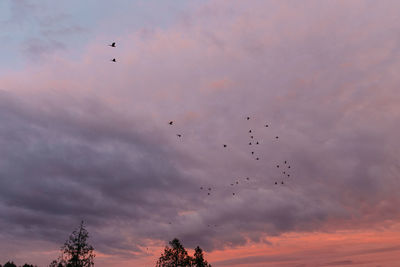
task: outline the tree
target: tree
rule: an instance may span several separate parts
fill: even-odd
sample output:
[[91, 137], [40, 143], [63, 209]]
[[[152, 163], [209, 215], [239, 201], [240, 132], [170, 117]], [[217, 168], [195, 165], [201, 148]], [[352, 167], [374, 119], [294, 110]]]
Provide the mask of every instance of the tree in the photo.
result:
[[203, 251], [198, 245], [195, 249], [194, 258], [192, 262], [192, 265], [195, 267], [211, 267], [211, 266], [204, 258]]
[[162, 254], [157, 262], [156, 267], [187, 267], [191, 266], [191, 262], [193, 261], [192, 257], [189, 256], [187, 252], [183, 246], [177, 238], [176, 238], [169, 242], [171, 248], [167, 246], [166, 246], [163, 254]]
[[18, 267], [13, 263], [15, 262], [10, 261], [12, 262], [8, 261], [9, 262], [5, 263], [4, 267]]
[[61, 248], [62, 254], [58, 261], [54, 260], [48, 267], [93, 267], [95, 262], [93, 261], [95, 256], [93, 247], [86, 242], [89, 236], [88, 231], [84, 227], [84, 222], [82, 221], [78, 229], [73, 231], [69, 238]]
[[22, 267], [38, 267], [30, 264], [25, 263]]

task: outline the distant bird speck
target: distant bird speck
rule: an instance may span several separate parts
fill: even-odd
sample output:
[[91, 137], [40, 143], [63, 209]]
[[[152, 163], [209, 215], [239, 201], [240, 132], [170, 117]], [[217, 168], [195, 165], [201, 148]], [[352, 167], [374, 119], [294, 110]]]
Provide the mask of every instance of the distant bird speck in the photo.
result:
[[114, 42], [110, 45], [108, 46], [115, 47], [116, 47], [116, 43]]
[[250, 117], [247, 117], [247, 120], [250, 120]]
[[114, 58], [110, 61], [115, 62], [116, 62], [116, 59]]
[[171, 121], [170, 120], [169, 125], [173, 125], [173, 121]]
[[181, 134], [177, 134], [177, 135], [180, 139], [182, 136]]
[[224, 143], [223, 147], [227, 147], [226, 143], [225, 145]]

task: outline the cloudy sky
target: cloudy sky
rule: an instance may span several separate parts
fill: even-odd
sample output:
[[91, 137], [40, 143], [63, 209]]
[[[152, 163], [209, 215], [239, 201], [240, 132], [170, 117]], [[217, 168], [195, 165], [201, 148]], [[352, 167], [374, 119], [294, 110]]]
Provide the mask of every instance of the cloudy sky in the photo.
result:
[[[400, 3], [396, 1], [331, 1], [123, 0], [51, 1], [5, 0], [0, 2], [0, 171], [0, 264], [10, 259], [19, 264], [27, 262], [46, 267], [59, 253], [59, 248], [81, 220], [85, 220], [96, 254], [96, 266], [153, 266], [166, 243], [177, 236], [188, 249], [200, 245], [213, 266], [303, 266], [395, 266], [400, 252], [400, 163], [400, 90]], [[115, 41], [118, 47], [112, 48], [107, 45]]]

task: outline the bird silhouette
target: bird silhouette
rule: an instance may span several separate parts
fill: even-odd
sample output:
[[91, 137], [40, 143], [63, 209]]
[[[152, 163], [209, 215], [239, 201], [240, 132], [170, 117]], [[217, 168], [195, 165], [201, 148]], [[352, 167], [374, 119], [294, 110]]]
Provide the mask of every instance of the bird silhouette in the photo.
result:
[[182, 136], [181, 134], [177, 134], [177, 135], [180, 139]]
[[260, 143], [257, 141], [256, 144], [257, 145]]
[[247, 120], [250, 120], [250, 117], [247, 117]]
[[259, 157], [257, 157], [256, 160], [259, 160]]
[[169, 125], [173, 125], [173, 121], [171, 121], [170, 120]]
[[255, 136], [250, 136], [251, 139], [255, 138], [253, 137]]
[[250, 178], [248, 177], [245, 179], [250, 180]]
[[116, 47], [116, 43], [114, 42], [110, 45], [108, 46], [115, 47]]
[[231, 193], [234, 195], [235, 195], [235, 193]]
[[287, 164], [287, 161], [285, 159], [284, 164]]
[[254, 151], [252, 151], [251, 154], [254, 155]]
[[227, 147], [226, 143], [225, 145], [224, 143], [223, 147]]
[[249, 130], [249, 133], [252, 133], [252, 130]]
[[201, 190], [203, 190], [203, 187], [200, 187]]
[[276, 185], [279, 183], [275, 182], [275, 186]]
[[236, 181], [236, 185], [237, 184], [240, 182]]
[[290, 177], [290, 174], [286, 175], [289, 177]]
[[250, 143], [249, 141], [249, 145], [252, 145], [251, 141]]
[[267, 125], [264, 126], [267, 127], [268, 127], [268, 123]]
[[277, 165], [277, 168], [279, 168], [279, 165]]
[[277, 136], [274, 138], [278, 139], [280, 137]]
[[114, 58], [110, 61], [115, 62], [116, 62], [116, 59]]
[[211, 188], [208, 188], [209, 191], [211, 191]]
[[210, 195], [210, 193], [207, 194]]
[[290, 168], [290, 166], [287, 167]]
[[282, 184], [284, 184], [283, 180], [281, 183]]

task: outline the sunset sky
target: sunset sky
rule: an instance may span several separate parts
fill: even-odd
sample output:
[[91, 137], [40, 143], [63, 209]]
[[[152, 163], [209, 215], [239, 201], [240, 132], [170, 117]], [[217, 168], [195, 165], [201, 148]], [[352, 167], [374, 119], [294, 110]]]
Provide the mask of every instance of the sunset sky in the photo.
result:
[[[308, 1], [230, 0], [67, 0], [2, 0], [0, 6], [0, 265], [11, 259], [18, 264], [28, 263], [46, 266], [59, 255], [59, 249], [72, 231], [84, 220], [96, 253], [95, 265], [99, 267], [154, 266], [168, 240], [178, 237], [186, 248], [203, 247], [207, 260], [215, 267], [300, 267], [333, 266], [400, 267], [400, 2], [396, 0]], [[116, 41], [115, 49], [108, 45]]]

